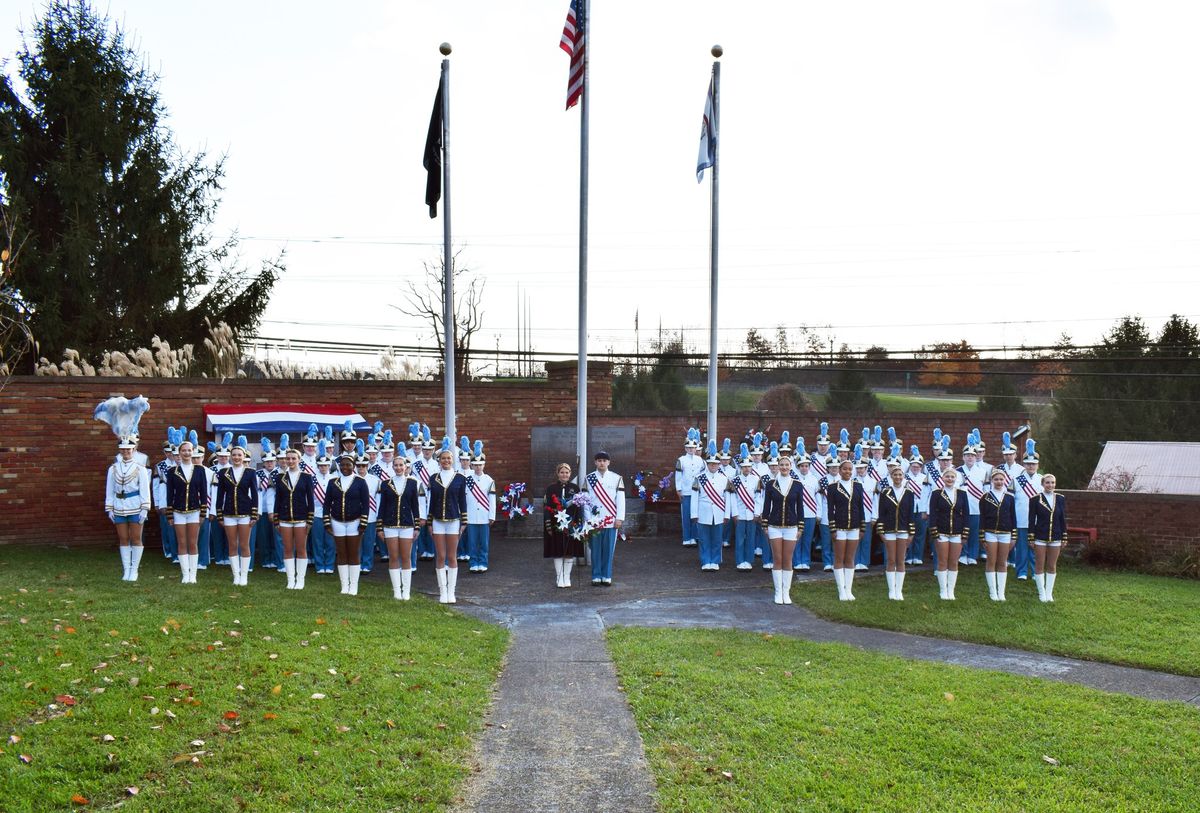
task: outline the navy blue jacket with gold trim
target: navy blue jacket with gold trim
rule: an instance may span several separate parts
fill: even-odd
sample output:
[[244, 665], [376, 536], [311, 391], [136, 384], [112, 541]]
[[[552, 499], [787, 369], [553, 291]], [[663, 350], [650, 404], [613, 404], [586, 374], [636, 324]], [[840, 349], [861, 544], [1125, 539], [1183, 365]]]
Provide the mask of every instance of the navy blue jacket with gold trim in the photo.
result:
[[958, 489], [953, 490], [954, 499], [952, 503], [944, 489], [939, 489], [930, 496], [930, 526], [936, 534], [948, 536], [962, 536], [967, 532], [968, 518], [968, 499], [965, 491]]
[[1030, 501], [1029, 527], [1031, 537], [1037, 541], [1065, 541], [1067, 532], [1067, 520], [1065, 510], [1065, 497], [1059, 493], [1054, 494], [1053, 504], [1047, 499], [1048, 495], [1044, 493]]
[[243, 467], [241, 480], [235, 480], [233, 467], [231, 466], [220, 471], [217, 477], [217, 497], [216, 516], [219, 521], [226, 516], [235, 517], [249, 516], [256, 521], [258, 517], [259, 497], [256, 484], [256, 472], [248, 467]]
[[275, 491], [274, 515], [277, 520], [283, 522], [312, 522], [314, 513], [314, 480], [311, 474], [301, 471], [298, 475], [295, 486], [293, 488], [288, 470], [275, 472], [273, 480]]
[[864, 508], [864, 493], [861, 483], [852, 480], [852, 491], [848, 494], [839, 478], [834, 478], [822, 489], [827, 499], [829, 521], [831, 529], [848, 531], [861, 529], [865, 525]]
[[990, 487], [985, 492], [980, 501], [980, 532], [1003, 533], [1010, 533], [1016, 528], [1015, 496], [1008, 492], [1003, 492], [1001, 500], [997, 500], [995, 493]]
[[[402, 480], [393, 478], [383, 482], [380, 489], [380, 498], [378, 520], [380, 527], [389, 528], [413, 528], [420, 517], [418, 493], [418, 480], [414, 477], [407, 477]], [[402, 491], [397, 488], [399, 482], [405, 483]]]
[[461, 472], [456, 471], [448, 486], [443, 486], [440, 475], [440, 469], [430, 472], [430, 483], [428, 487], [428, 519], [443, 521], [461, 521], [465, 523], [467, 518], [467, 506], [466, 497], [467, 479]]
[[166, 474], [167, 500], [171, 513], [178, 511], [188, 513], [199, 510], [204, 512], [207, 500], [208, 486], [205, 468], [194, 464], [190, 482], [185, 478], [182, 466], [175, 466]]
[[332, 475], [326, 486], [326, 493], [324, 505], [324, 515], [327, 525], [329, 521], [348, 522], [358, 520], [365, 525], [368, 520], [370, 496], [366, 481], [361, 477], [354, 475], [349, 487], [343, 492], [341, 481], [341, 474]]
[[762, 522], [766, 525], [776, 527], [796, 527], [802, 522], [802, 484], [788, 477], [790, 485], [786, 494], [781, 491], [776, 477], [763, 478], [762, 486], [764, 493], [764, 499], [762, 513]]
[[892, 485], [888, 484], [881, 489], [878, 502], [879, 515], [876, 523], [884, 533], [907, 533], [911, 535], [914, 529], [913, 523], [914, 495], [907, 487], [901, 488], [901, 498], [897, 501]]

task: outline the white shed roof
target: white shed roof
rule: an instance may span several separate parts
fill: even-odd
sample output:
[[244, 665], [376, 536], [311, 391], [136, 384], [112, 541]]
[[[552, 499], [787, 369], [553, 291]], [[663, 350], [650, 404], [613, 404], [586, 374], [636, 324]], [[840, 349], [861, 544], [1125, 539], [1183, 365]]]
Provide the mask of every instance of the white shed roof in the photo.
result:
[[1114, 475], [1132, 477], [1132, 491], [1151, 493], [1200, 495], [1200, 467], [1196, 464], [1200, 456], [1200, 443], [1153, 442], [1147, 441], [1107, 441], [1097, 465], [1089, 489], [1115, 490], [1101, 485], [1102, 480], [1112, 480]]

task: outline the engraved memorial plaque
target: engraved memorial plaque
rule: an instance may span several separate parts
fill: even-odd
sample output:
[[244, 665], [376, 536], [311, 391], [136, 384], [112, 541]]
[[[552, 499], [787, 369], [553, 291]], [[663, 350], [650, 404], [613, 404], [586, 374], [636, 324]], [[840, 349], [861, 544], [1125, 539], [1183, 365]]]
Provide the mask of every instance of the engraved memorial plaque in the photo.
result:
[[[531, 468], [529, 490], [530, 496], [539, 496], [547, 486], [555, 481], [555, 469], [559, 463], [566, 462], [575, 468], [576, 446], [576, 430], [574, 426], [531, 427]], [[636, 432], [634, 426], [603, 426], [589, 428], [588, 433], [587, 459], [583, 462], [584, 471], [590, 471], [593, 467], [592, 455], [599, 450], [607, 451], [611, 458], [611, 469], [625, 477], [627, 486], [636, 472]]]

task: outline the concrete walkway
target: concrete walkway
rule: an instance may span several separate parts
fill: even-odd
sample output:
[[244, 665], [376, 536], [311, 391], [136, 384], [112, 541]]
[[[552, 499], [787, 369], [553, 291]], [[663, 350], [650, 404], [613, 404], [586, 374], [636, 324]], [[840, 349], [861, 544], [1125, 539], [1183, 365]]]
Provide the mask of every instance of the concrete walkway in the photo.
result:
[[[789, 635], [818, 642], [839, 642], [909, 658], [967, 666], [1075, 684], [1149, 699], [1182, 701], [1200, 707], [1200, 678], [855, 626], [820, 619], [801, 607], [773, 605], [769, 573], [759, 569], [744, 573], [727, 565], [715, 573], [699, 571], [695, 548], [684, 548], [672, 539], [659, 538], [618, 544], [612, 587], [591, 587], [587, 571], [576, 567], [571, 590], [555, 588], [552, 563], [541, 559], [541, 540], [495, 539], [490, 573], [460, 575], [457, 609], [512, 628], [513, 640], [479, 749], [477, 774], [468, 784], [460, 810], [481, 811], [653, 811], [654, 782], [647, 766], [641, 741], [603, 639], [605, 626], [730, 628]], [[416, 587], [436, 593], [431, 567], [422, 567]], [[830, 580], [820, 569], [798, 576], [798, 580]], [[909, 580], [933, 578], [919, 570]], [[885, 589], [881, 581], [864, 589]]]

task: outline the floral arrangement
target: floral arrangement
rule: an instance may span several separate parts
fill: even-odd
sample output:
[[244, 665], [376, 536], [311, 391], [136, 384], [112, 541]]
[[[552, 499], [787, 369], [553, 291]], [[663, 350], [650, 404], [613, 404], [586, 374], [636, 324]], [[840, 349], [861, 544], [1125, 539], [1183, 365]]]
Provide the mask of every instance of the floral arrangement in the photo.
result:
[[[647, 491], [644, 482], [648, 480], [653, 480], [653, 472], [649, 471], [638, 471], [633, 479], [633, 484], [639, 499], [646, 499]], [[652, 498], [656, 502], [656, 498]]]
[[651, 494], [651, 502], [658, 502], [661, 498], [663, 490], [664, 491], [671, 487], [672, 483], [672, 479], [670, 473], [658, 481], [658, 489]]
[[522, 497], [527, 487], [525, 483], [511, 483], [506, 488], [504, 494], [500, 497], [499, 504], [501, 509], [510, 520], [530, 515], [536, 510], [530, 502]]
[[[557, 528], [570, 534], [574, 539], [585, 540], [598, 530], [612, 526], [612, 517], [604, 516], [599, 504], [590, 492], [581, 491], [572, 497], [565, 507], [557, 497], [552, 499], [552, 504], [546, 506], [547, 512], [551, 514]], [[577, 523], [572, 521], [568, 507], [579, 508], [580, 519]]]

